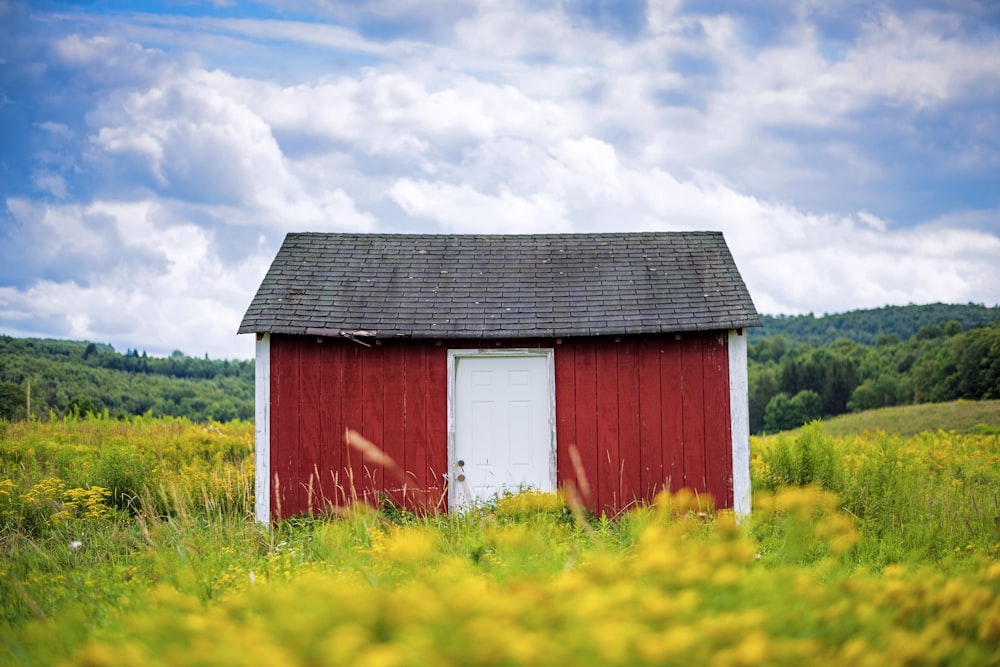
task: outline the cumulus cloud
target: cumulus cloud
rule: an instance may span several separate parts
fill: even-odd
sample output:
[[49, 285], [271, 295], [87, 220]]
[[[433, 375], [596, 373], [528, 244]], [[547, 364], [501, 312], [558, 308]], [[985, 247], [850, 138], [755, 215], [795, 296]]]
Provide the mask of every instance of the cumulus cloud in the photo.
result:
[[391, 196], [408, 214], [430, 220], [449, 232], [490, 234], [497, 233], [539, 233], [572, 231], [572, 226], [566, 218], [563, 203], [554, 197], [544, 193], [537, 193], [524, 197], [516, 195], [502, 186], [496, 194], [480, 193], [469, 186], [402, 179], [392, 187]]
[[[95, 147], [111, 154], [129, 154], [143, 163], [152, 179], [150, 185], [165, 196], [204, 205], [217, 211], [251, 209], [250, 223], [285, 226], [295, 225], [316, 229], [369, 230], [373, 223], [371, 216], [357, 210], [351, 197], [330, 182], [314, 178], [308, 189], [297, 165], [289, 163], [274, 137], [270, 126], [247, 102], [227, 93], [236, 85], [227, 74], [192, 70], [160, 87], [129, 94], [121, 104], [95, 115], [101, 126], [91, 138]], [[228, 218], [235, 221], [241, 216], [229, 214]]]
[[186, 58], [175, 59], [159, 49], [145, 47], [141, 44], [123, 39], [115, 35], [84, 35], [74, 32], [64, 35], [55, 35], [50, 46], [50, 61], [47, 65], [73, 74], [63, 79], [73, 92], [96, 93], [98, 97], [123, 87], [146, 85], [171, 74]]

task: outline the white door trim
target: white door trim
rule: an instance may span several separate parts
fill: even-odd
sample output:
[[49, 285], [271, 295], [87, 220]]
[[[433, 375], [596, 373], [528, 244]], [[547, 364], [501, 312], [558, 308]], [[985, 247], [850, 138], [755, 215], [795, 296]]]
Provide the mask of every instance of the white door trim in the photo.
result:
[[448, 486], [448, 507], [453, 507], [456, 502], [456, 487], [454, 483], [456, 452], [456, 387], [457, 359], [464, 357], [542, 357], [546, 358], [547, 374], [547, 388], [549, 403], [548, 414], [550, 487], [555, 489], [557, 485], [556, 450], [555, 387], [554, 348], [509, 348], [507, 349], [449, 349], [447, 356], [447, 425], [448, 433], [447, 470], [445, 480]]

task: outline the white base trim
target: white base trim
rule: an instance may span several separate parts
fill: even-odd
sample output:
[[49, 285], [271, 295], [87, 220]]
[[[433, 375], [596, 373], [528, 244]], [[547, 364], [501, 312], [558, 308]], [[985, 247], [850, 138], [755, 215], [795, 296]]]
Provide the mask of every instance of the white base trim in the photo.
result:
[[740, 331], [730, 330], [728, 336], [728, 352], [729, 372], [733, 478], [733, 508], [738, 518], [747, 517], [751, 510], [751, 495], [749, 431], [747, 350], [747, 338], [745, 329]]
[[265, 333], [256, 342], [255, 375], [255, 519], [266, 526], [270, 524], [270, 495], [271, 491], [270, 478], [270, 335]]

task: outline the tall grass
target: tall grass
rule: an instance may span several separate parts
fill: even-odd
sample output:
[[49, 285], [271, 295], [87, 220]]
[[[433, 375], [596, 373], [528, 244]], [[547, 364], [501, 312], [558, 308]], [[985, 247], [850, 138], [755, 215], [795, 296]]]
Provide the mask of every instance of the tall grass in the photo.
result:
[[207, 664], [412, 665], [509, 664], [989, 664], [1000, 659], [1000, 571], [996, 524], [997, 438], [931, 432], [914, 438], [880, 435], [836, 440], [814, 426], [797, 435], [755, 440], [752, 444], [755, 507], [748, 522], [710, 509], [710, 500], [684, 490], [610, 520], [586, 518], [572, 497], [525, 492], [453, 516], [360, 506], [333, 516], [302, 516], [263, 529], [252, 520], [252, 427], [245, 423], [200, 425], [181, 420], [136, 419], [122, 423], [99, 419], [0, 425], [0, 664], [163, 665]]
[[789, 485], [816, 484], [840, 495], [843, 509], [857, 520], [862, 537], [855, 555], [857, 563], [879, 568], [894, 562], [931, 562], [942, 568], [960, 566], [969, 552], [997, 554], [1000, 508], [1000, 435], [960, 435], [954, 432], [924, 432], [908, 438], [884, 432], [834, 439], [818, 421], [794, 433], [751, 440], [754, 490], [776, 490]]

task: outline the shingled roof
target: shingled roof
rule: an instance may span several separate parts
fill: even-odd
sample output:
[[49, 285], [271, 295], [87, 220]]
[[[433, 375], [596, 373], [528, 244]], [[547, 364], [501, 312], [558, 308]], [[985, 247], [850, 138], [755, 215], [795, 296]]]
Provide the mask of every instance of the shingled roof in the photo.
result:
[[244, 317], [238, 333], [275, 333], [332, 336], [358, 336], [463, 339], [612, 335], [735, 329], [761, 323], [721, 232], [655, 232], [651, 233], [516, 235], [447, 235], [291, 233], [286, 238]]

